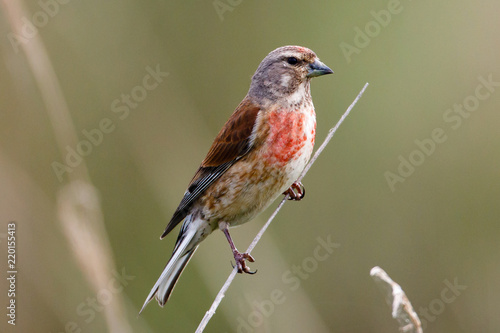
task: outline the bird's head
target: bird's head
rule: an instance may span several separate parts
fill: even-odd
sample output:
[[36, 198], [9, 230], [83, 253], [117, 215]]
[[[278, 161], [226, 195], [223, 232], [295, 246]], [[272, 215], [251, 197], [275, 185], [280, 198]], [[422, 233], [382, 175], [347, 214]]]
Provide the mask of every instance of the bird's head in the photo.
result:
[[298, 46], [283, 46], [269, 53], [260, 64], [253, 76], [249, 92], [249, 96], [272, 101], [277, 101], [280, 99], [289, 97], [303, 89], [305, 94], [309, 94], [309, 83], [311, 78], [327, 74], [333, 73], [333, 71], [323, 63], [319, 59], [313, 51], [307, 48]]

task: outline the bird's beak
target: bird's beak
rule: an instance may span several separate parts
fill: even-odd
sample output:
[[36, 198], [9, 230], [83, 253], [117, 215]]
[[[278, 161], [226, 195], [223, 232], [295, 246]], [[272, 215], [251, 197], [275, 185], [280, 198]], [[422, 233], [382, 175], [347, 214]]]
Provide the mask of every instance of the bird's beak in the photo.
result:
[[317, 59], [313, 63], [308, 66], [309, 68], [306, 77], [310, 78], [334, 73], [330, 68], [323, 63]]

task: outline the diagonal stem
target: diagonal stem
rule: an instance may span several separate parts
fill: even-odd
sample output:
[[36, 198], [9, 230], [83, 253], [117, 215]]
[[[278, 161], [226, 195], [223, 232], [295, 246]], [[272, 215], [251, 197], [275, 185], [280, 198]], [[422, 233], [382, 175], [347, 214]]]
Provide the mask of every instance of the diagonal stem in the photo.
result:
[[[330, 141], [337, 130], [366, 90], [368, 83], [366, 83], [357, 96], [334, 127], [330, 129], [329, 133], [310, 161], [306, 166], [297, 181], [301, 181], [311, 167]], [[210, 308], [206, 313], [204, 317], [201, 321], [195, 333], [202, 333], [210, 320], [215, 313], [225, 294], [235, 277], [237, 272], [236, 266], [232, 271], [216, 297]], [[250, 253], [255, 247], [261, 238], [288, 198], [287, 194], [281, 201], [276, 209], [248, 247], [246, 253], [250, 254]]]

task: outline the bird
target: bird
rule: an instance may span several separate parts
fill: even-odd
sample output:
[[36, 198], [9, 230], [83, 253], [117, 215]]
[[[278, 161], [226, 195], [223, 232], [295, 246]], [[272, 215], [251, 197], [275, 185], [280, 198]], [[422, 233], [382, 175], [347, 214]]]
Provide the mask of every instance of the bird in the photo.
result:
[[310, 82], [312, 78], [333, 73], [331, 69], [322, 62], [312, 50], [299, 46], [283, 46], [272, 51], [261, 62], [252, 78], [248, 93], [234, 111], [218, 134], [189, 184], [180, 203], [160, 238], [167, 236], [179, 223], [183, 221], [170, 259], [145, 301], [140, 313], [154, 297], [162, 308], [169, 298], [178, 279], [201, 242], [216, 229], [220, 229], [226, 236], [233, 254], [238, 273], [253, 274], [246, 262], [255, 262], [251, 254], [239, 252], [233, 242], [228, 229], [248, 222], [263, 211], [283, 193], [290, 200], [300, 201], [305, 196], [305, 187], [297, 180], [310, 158], [314, 146], [316, 127], [316, 116], [310, 92]]

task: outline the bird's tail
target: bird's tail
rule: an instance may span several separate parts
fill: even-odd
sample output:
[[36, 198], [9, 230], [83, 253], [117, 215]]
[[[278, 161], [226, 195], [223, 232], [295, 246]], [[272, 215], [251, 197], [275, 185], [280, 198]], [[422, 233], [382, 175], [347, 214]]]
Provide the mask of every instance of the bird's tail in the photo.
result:
[[177, 281], [185, 267], [198, 247], [199, 241], [196, 240], [198, 232], [197, 223], [191, 223], [191, 216], [188, 216], [182, 226], [172, 255], [159, 278], [152, 289], [139, 313], [140, 314], [151, 300], [155, 297], [161, 307], [165, 305]]

